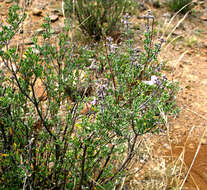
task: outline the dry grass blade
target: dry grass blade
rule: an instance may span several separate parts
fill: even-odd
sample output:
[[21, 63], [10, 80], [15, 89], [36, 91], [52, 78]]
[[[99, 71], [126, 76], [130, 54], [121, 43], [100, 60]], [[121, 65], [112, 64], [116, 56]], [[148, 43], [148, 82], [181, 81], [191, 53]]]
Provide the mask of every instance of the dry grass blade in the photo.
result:
[[123, 190], [124, 185], [126, 178], [125, 176], [122, 180], [122, 182], [119, 190]]
[[174, 71], [176, 69], [178, 65], [181, 61], [185, 55], [186, 53], [187, 55], [188, 51], [187, 49], [186, 51], [182, 53], [174, 64], [173, 63]]
[[182, 36], [180, 35], [178, 36], [177, 36], [174, 38], [166, 45], [164, 49], [166, 49], [164, 50], [168, 49], [169, 45], [172, 44], [172, 43], [180, 38], [182, 38]]
[[[170, 21], [167, 26], [164, 32], [162, 37], [166, 35], [165, 34], [169, 28], [172, 22], [175, 18], [183, 9], [191, 4], [195, 3], [197, 1], [193, 1], [189, 3], [182, 7], [180, 10], [176, 12], [170, 20]], [[176, 26], [171, 33], [177, 28], [180, 24], [186, 17], [189, 13], [189, 11], [188, 11], [181, 20], [183, 20], [180, 22], [179, 20], [179, 24], [176, 25]]]
[[[168, 35], [166, 39], [167, 40], [170, 38], [172, 34], [185, 19], [189, 13], [188, 11], [183, 17], [183, 18], [179, 20], [179, 21], [174, 27]], [[176, 15], [176, 13], [171, 19], [166, 28], [164, 32], [163, 33], [162, 38], [164, 38], [164, 37], [167, 32], [167, 31], [169, 28]], [[167, 49], [168, 45], [172, 43], [172, 41], [176, 40], [174, 39], [169, 43], [168, 44], [165, 48], [166, 49]], [[176, 39], [178, 38], [177, 36]]]
[[187, 16], [188, 16], [189, 12], [187, 12], [182, 19], [180, 19], [178, 23], [176, 25], [172, 30], [168, 36], [167, 36], [166, 40], [168, 40], [172, 34], [180, 24], [184, 21]]

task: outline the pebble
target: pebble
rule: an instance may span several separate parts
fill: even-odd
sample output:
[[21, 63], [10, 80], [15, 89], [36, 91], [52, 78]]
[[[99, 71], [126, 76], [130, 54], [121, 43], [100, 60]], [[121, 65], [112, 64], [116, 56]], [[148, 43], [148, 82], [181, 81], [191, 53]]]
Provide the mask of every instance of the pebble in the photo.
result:
[[54, 22], [58, 20], [58, 15], [51, 15], [49, 16], [52, 23], [53, 22]]
[[206, 137], [202, 139], [201, 142], [202, 145], [207, 145], [207, 137]]
[[59, 16], [63, 16], [63, 14], [61, 10], [57, 9], [53, 9], [52, 11], [51, 9], [51, 13]]
[[199, 18], [202, 19], [200, 20], [207, 21], [207, 14], [203, 15]]
[[184, 32], [181, 30], [175, 30], [172, 34], [176, 36], [183, 36]]
[[42, 28], [38, 28], [40, 29], [37, 29], [35, 33], [38, 35], [42, 34], [44, 31], [44, 29]]
[[30, 39], [26, 39], [24, 43], [26, 45], [30, 45], [34, 44], [32, 40]]
[[33, 15], [36, 16], [41, 16], [42, 12], [42, 10], [37, 8], [34, 8], [32, 12]]

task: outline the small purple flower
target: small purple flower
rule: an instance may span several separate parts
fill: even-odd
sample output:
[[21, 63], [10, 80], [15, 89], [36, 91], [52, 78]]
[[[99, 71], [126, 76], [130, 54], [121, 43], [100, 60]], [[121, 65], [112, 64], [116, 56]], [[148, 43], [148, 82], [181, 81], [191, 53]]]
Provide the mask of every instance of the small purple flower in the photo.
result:
[[91, 65], [90, 65], [89, 69], [92, 70], [98, 71], [99, 67], [96, 65], [95, 64], [96, 60], [94, 59], [88, 59], [91, 61]]
[[98, 84], [97, 90], [97, 94], [99, 99], [104, 99], [105, 98], [108, 87], [107, 84]]
[[95, 106], [97, 103], [97, 99], [95, 98], [94, 97], [93, 101], [89, 102], [91, 103], [91, 105]]
[[130, 16], [127, 12], [124, 16], [124, 19], [121, 19], [121, 22], [125, 25], [131, 24], [129, 22]]

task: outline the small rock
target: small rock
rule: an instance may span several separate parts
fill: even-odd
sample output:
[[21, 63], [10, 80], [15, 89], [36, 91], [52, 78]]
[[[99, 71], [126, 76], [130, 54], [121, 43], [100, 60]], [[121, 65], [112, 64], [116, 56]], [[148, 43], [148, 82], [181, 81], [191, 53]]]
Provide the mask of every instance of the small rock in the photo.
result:
[[58, 20], [58, 15], [50, 15], [50, 18], [51, 22], [54, 22]]
[[32, 12], [33, 15], [36, 16], [41, 16], [42, 12], [42, 10], [38, 8], [34, 8]]
[[206, 134], [204, 138], [202, 138], [201, 143], [203, 145], [207, 145], [207, 137]]
[[44, 31], [44, 29], [42, 28], [40, 28], [38, 29], [34, 32], [38, 35], [42, 34]]
[[50, 11], [54, 14], [58, 14], [60, 12], [59, 9], [53, 9]]
[[51, 10], [51, 13], [59, 16], [63, 16], [63, 14], [61, 10], [59, 9], [53, 9], [55, 10]]
[[182, 36], [183, 35], [183, 31], [179, 30], [175, 30], [172, 34], [176, 36]]
[[24, 42], [25, 45], [31, 45], [35, 43], [30, 39], [26, 39]]
[[203, 15], [199, 18], [202, 19], [200, 20], [207, 21], [207, 14]]

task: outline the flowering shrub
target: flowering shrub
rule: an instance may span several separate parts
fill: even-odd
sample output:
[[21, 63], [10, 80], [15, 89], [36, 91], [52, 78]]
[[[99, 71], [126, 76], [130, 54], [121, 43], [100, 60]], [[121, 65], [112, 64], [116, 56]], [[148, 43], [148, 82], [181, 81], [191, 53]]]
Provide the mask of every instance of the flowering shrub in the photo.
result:
[[[133, 41], [128, 37], [127, 43], [122, 45], [122, 49], [113, 43], [111, 38], [106, 39], [103, 46], [99, 46], [79, 48], [69, 40], [68, 33], [70, 26], [66, 25], [63, 32], [58, 37], [58, 47], [54, 42], [48, 17], [42, 26], [44, 30], [42, 35], [43, 43], [38, 43], [37, 37], [33, 37], [34, 47], [28, 47], [24, 52], [22, 57], [18, 52], [16, 47], [10, 49], [9, 45], [25, 16], [20, 17], [17, 13], [18, 8], [16, 5], [10, 8], [7, 24], [1, 23], [0, 36], [0, 55], [2, 68], [0, 78], [0, 180], [1, 188], [7, 189], [112, 189], [121, 182], [128, 166], [138, 150], [140, 144], [138, 142], [139, 137], [146, 133], [159, 131], [159, 127], [163, 122], [162, 113], [171, 114], [176, 112], [174, 98], [178, 86], [161, 74], [162, 66], [156, 59], [164, 40], [155, 43], [153, 33], [154, 17], [149, 13], [144, 17], [147, 21], [147, 25], [143, 49], [133, 48]], [[127, 19], [125, 28], [129, 30]]]

